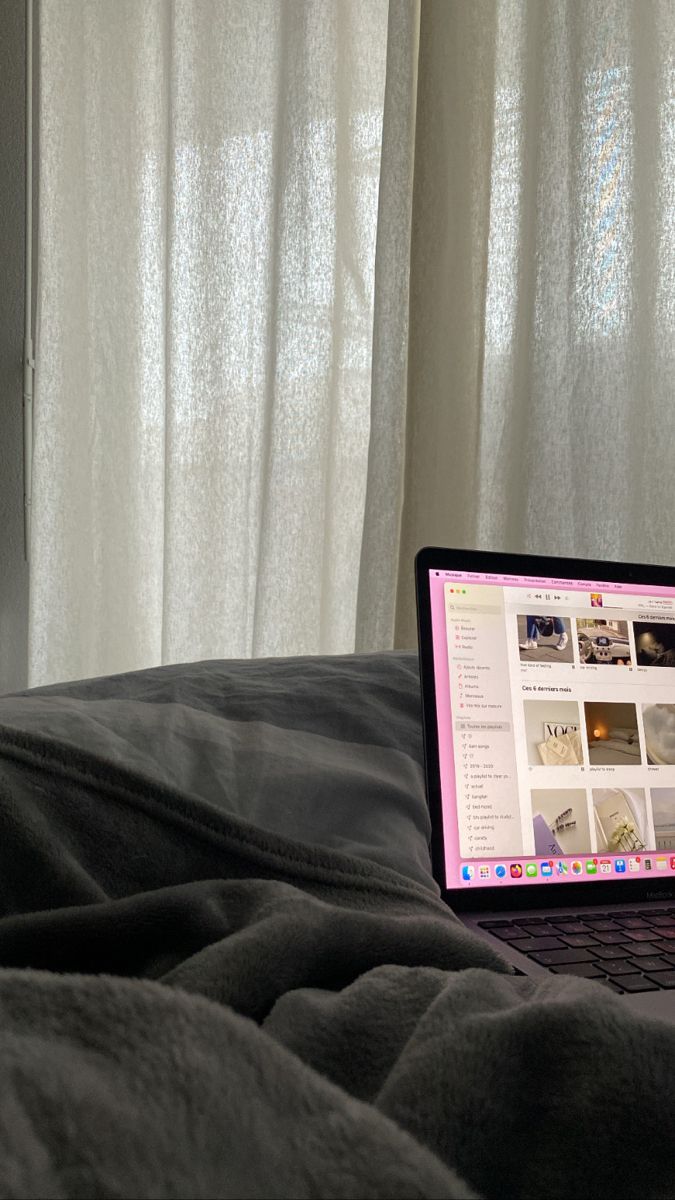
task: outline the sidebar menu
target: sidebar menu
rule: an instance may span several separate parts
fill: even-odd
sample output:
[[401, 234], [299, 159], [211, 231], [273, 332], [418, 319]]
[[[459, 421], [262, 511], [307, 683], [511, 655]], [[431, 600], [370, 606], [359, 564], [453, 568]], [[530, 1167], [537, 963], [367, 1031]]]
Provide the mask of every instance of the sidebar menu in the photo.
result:
[[511, 699], [502, 589], [498, 587], [446, 584], [444, 588], [460, 854], [465, 859], [520, 855], [523, 849], [511, 705]]

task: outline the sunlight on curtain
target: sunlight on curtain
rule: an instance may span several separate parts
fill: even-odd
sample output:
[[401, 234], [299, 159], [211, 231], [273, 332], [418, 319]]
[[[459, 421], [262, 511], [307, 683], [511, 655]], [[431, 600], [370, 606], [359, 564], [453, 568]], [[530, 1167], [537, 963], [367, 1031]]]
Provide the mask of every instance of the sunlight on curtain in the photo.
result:
[[[524, 90], [522, 54], [526, 30], [526, 10], [520, 0], [506, 0], [498, 9], [497, 43], [490, 183], [490, 215], [487, 252], [488, 264], [485, 309], [485, 343], [497, 352], [505, 350], [513, 341], [517, 310], [513, 303], [513, 284], [518, 275], [521, 225], [522, 161], [524, 142]], [[517, 163], [521, 169], [514, 169]]]
[[675, 506], [675, 481], [670, 464], [675, 328], [675, 8], [670, 0], [472, 0], [368, 0], [43, 0], [40, 47], [40, 225], [29, 681], [35, 683], [204, 657], [382, 649], [416, 642], [412, 563], [417, 548], [430, 543], [650, 561], [675, 561], [675, 534], [662, 515]]
[[628, 67], [614, 67], [590, 71], [583, 80], [582, 137], [579, 160], [579, 192], [583, 198], [582, 233], [577, 245], [575, 267], [577, 313], [575, 323], [578, 337], [586, 340], [620, 334], [626, 327], [629, 317], [633, 238], [631, 202], [633, 156], [633, 125], [630, 104], [630, 80]]
[[416, 614], [408, 564], [419, 545], [437, 544], [640, 561], [675, 562], [675, 530], [665, 515], [675, 508], [675, 478], [669, 458], [675, 427], [673, 380], [675, 369], [675, 87], [675, 6], [668, 0], [477, 0], [469, 6], [430, 0], [421, 9], [420, 68], [411, 272], [411, 330], [406, 482], [399, 581], [397, 645], [414, 644]]
[[374, 277], [388, 20], [387, 0], [171, 0], [42, 0], [40, 35], [40, 266], [30, 630], [30, 684], [210, 657], [353, 650], [369, 449]]
[[658, 144], [659, 148], [658, 179], [657, 223], [658, 249], [657, 256], [660, 267], [656, 282], [657, 290], [656, 315], [659, 331], [672, 344], [675, 340], [675, 60], [675, 54], [670, 56], [670, 61], [664, 53], [658, 85], [658, 92], [664, 97], [659, 113]]

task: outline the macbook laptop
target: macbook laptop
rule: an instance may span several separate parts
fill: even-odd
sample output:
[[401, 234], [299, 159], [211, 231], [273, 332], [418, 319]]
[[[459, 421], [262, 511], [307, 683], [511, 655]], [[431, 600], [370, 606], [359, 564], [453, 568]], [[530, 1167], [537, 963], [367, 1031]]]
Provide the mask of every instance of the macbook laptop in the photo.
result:
[[432, 866], [444, 898], [467, 927], [498, 949], [516, 970], [526, 975], [565, 974], [596, 981], [645, 1014], [675, 1019], [675, 568], [427, 548], [417, 554], [416, 575], [427, 789], [432, 822]]

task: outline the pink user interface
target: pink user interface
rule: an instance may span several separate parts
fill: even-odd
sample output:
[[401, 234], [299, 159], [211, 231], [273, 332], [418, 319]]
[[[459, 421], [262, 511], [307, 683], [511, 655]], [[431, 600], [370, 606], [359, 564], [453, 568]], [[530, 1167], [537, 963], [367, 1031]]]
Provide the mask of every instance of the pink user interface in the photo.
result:
[[512, 886], [675, 873], [675, 588], [598, 581], [509, 576], [474, 572], [430, 571], [430, 582], [446, 887]]

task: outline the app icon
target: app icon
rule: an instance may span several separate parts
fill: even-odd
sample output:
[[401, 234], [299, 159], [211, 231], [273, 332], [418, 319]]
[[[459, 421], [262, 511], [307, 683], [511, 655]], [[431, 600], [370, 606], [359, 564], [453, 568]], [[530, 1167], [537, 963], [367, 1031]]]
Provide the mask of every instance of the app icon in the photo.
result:
[[512, 878], [520, 878], [523, 872], [521, 863], [512, 863], [510, 866], [510, 874]]
[[503, 879], [506, 875], [506, 866], [503, 864], [498, 864], [495, 868], [495, 874], [498, 879]]
[[553, 874], [553, 863], [550, 861], [545, 861], [541, 863], [541, 875], [544, 877], [551, 877]]
[[594, 859], [590, 860], [586, 860], [586, 871], [589, 875], [597, 873], [597, 860]]
[[625, 873], [626, 869], [626, 861], [622, 858], [615, 858], [614, 865], [616, 873]]
[[628, 868], [629, 872], [638, 872], [640, 869], [640, 857], [630, 857], [628, 860]]
[[656, 870], [665, 870], [667, 866], [667, 859], [664, 857], [656, 857]]
[[653, 865], [652, 859], [650, 857], [646, 857], [643, 861], [643, 865], [645, 870], [651, 870]]
[[577, 876], [582, 874], [583, 868], [582, 864], [579, 860], [574, 860], [571, 865], [572, 874]]
[[558, 859], [556, 862], [556, 867], [558, 875], [568, 875], [568, 864], [563, 860]]
[[461, 874], [464, 881], [469, 881], [473, 878], [475, 869], [473, 865], [467, 864], [462, 866]]
[[601, 858], [599, 861], [599, 868], [600, 872], [604, 874], [611, 873], [611, 860], [606, 858]]
[[526, 876], [531, 877], [536, 877], [538, 869], [536, 863], [527, 863], [525, 870]]
[[479, 867], [479, 875], [480, 879], [484, 880], [490, 878], [491, 872], [491, 867], [487, 864], [481, 864]]

